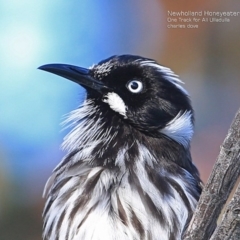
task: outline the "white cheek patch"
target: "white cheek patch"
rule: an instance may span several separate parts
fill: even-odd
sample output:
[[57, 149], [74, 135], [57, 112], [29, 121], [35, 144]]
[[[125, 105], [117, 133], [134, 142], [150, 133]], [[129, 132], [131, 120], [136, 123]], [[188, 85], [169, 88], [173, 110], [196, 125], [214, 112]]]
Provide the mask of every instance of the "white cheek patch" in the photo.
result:
[[113, 92], [110, 92], [105, 95], [104, 94], [103, 102], [108, 103], [111, 109], [120, 114], [124, 116], [124, 118], [127, 118], [126, 114], [127, 108], [124, 102], [121, 97], [117, 94]]
[[191, 119], [192, 115], [190, 111], [187, 111], [183, 113], [181, 112], [179, 112], [175, 118], [168, 123], [166, 127], [160, 130], [161, 132], [171, 138], [177, 142], [181, 144], [186, 148], [188, 146], [193, 134], [193, 127]]

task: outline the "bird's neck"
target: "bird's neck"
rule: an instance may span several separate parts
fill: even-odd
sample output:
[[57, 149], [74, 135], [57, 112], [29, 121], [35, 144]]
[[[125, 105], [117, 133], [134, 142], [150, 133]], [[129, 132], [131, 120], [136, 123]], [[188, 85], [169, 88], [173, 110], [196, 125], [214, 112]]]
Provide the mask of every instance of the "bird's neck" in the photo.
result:
[[78, 161], [83, 161], [88, 162], [93, 166], [103, 166], [109, 168], [118, 168], [124, 171], [127, 169], [132, 167], [136, 161], [142, 161], [143, 165], [149, 166], [155, 169], [163, 168], [173, 172], [174, 169], [183, 168], [194, 175], [198, 176], [197, 171], [191, 161], [191, 156], [189, 150], [185, 148], [176, 142], [164, 136], [156, 137], [149, 136], [137, 130], [130, 125], [126, 124], [122, 119], [108, 111], [101, 110], [94, 106], [91, 101], [86, 101], [82, 107], [72, 112], [67, 121], [75, 125], [71, 132], [65, 137], [63, 146], [69, 153], [65, 159], [60, 164], [57, 168], [62, 167], [70, 161], [74, 163]]

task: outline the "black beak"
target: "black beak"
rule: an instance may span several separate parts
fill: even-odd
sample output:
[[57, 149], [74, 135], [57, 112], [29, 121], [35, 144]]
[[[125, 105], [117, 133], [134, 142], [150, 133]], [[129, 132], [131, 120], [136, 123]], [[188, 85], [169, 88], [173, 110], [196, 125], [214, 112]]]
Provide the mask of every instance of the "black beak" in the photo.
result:
[[63, 64], [48, 64], [46, 65], [40, 66], [39, 69], [55, 74], [68, 79], [79, 84], [84, 87], [87, 88], [93, 89], [101, 93], [102, 93], [104, 89], [108, 88], [100, 81], [93, 78], [89, 73], [89, 69], [79, 67], [71, 65]]

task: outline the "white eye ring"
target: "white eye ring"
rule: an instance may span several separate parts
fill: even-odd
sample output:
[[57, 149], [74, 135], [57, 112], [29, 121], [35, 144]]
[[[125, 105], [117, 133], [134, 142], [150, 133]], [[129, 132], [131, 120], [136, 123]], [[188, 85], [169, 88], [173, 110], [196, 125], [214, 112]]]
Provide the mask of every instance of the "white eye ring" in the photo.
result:
[[126, 86], [127, 86], [128, 90], [132, 92], [133, 93], [138, 93], [142, 91], [143, 89], [143, 83], [141, 81], [135, 80], [131, 80], [133, 81], [129, 81]]

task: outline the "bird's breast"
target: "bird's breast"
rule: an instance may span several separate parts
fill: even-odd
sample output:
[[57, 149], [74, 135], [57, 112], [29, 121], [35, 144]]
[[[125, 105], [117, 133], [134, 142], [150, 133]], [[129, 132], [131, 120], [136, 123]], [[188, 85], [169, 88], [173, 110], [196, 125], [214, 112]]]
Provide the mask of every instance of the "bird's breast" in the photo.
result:
[[[90, 239], [95, 240], [114, 240], [154, 239], [168, 240], [171, 236], [175, 239], [180, 239], [181, 233], [192, 210], [195, 206], [196, 200], [187, 189], [189, 188], [181, 178], [172, 177], [172, 183], [157, 183], [166, 187], [166, 192], [151, 179], [148, 171], [140, 161], [135, 164], [134, 168], [123, 171], [112, 170], [99, 167], [90, 168], [82, 174], [59, 180], [55, 185], [50, 192], [46, 206], [47, 210], [45, 214], [45, 224], [44, 235], [49, 237], [45, 239], [72, 240], [86, 240]], [[165, 176], [159, 172], [152, 169], [152, 175], [158, 175], [160, 181], [166, 181]], [[171, 174], [169, 174], [167, 179], [171, 179]], [[58, 190], [57, 186], [62, 186]], [[184, 200], [181, 195], [185, 195]]]

